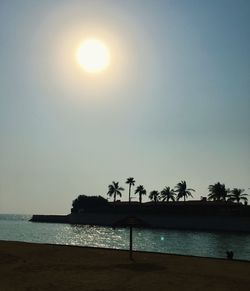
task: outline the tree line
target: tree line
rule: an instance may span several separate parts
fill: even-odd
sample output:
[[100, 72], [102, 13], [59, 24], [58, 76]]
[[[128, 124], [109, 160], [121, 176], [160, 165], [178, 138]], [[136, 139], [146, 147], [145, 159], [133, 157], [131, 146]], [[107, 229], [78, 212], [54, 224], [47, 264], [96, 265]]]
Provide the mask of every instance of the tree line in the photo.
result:
[[[225, 184], [218, 182], [208, 186], [208, 192], [207, 199], [215, 201], [229, 201], [239, 203], [242, 201], [247, 205], [248, 199], [247, 198], [248, 194], [246, 194], [244, 189], [236, 188], [230, 189], [225, 187]], [[167, 186], [161, 191], [153, 190], [149, 193], [148, 198], [156, 203], [160, 201], [167, 201], [165, 202], [174, 201], [178, 201], [182, 198], [185, 202], [189, 197], [193, 197], [191, 192], [195, 192], [195, 190], [187, 187], [187, 183], [183, 180], [177, 184], [174, 188]], [[121, 197], [122, 193], [125, 189], [119, 186], [119, 182], [112, 181], [112, 184], [108, 185], [108, 190], [107, 195], [111, 197], [116, 201], [117, 196]], [[143, 185], [138, 185], [134, 191], [134, 194], [138, 195], [139, 201], [142, 204], [142, 197], [147, 194], [147, 192]], [[128, 185], [129, 203], [131, 203], [131, 191], [133, 186], [135, 186], [135, 179], [132, 177], [128, 177], [126, 181]]]

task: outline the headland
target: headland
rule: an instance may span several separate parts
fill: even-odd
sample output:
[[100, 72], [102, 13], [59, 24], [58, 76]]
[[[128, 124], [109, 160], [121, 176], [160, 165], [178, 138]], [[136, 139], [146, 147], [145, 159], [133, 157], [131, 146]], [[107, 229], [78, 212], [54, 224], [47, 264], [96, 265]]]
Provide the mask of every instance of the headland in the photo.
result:
[[160, 202], [156, 204], [152, 202], [144, 203], [108, 202], [102, 205], [90, 206], [86, 204], [86, 207], [73, 211], [67, 215], [33, 215], [31, 221], [36, 222], [62, 223], [77, 224], [94, 225], [115, 227], [130, 226], [126, 222], [129, 217], [141, 223], [135, 223], [134, 227], [159, 228], [183, 230], [208, 231], [221, 231], [244, 232], [250, 232], [250, 206], [234, 203], [189, 201], [187, 202], [171, 202], [173, 203]]

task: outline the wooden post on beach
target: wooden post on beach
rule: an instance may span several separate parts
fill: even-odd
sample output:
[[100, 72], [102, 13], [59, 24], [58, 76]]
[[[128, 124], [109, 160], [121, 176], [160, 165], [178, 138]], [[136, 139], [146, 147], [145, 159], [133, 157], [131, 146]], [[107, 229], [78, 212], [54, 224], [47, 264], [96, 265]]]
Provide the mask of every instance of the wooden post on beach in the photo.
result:
[[133, 216], [128, 216], [130, 217], [126, 217], [120, 220], [115, 223], [114, 224], [115, 228], [116, 227], [122, 226], [129, 227], [129, 257], [133, 262], [133, 227], [139, 227], [147, 225], [145, 222], [138, 218]]
[[130, 224], [130, 247], [129, 252], [130, 260], [133, 260], [132, 254], [133, 250], [132, 246], [133, 242], [133, 235], [132, 228], [133, 228]]

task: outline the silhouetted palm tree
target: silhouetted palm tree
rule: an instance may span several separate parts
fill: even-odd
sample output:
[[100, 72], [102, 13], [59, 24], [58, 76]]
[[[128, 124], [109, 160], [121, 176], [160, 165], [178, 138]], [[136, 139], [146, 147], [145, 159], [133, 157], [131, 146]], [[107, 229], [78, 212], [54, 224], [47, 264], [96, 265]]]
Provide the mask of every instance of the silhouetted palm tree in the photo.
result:
[[139, 196], [139, 202], [142, 203], [142, 195], [146, 195], [146, 190], [145, 190], [143, 185], [140, 185], [136, 188], [135, 193], [136, 195], [138, 192]]
[[151, 191], [149, 195], [149, 199], [154, 201], [156, 203], [159, 199], [159, 192], [156, 190], [152, 190], [154, 191]]
[[195, 191], [194, 189], [190, 188], [187, 189], [186, 181], [182, 181], [180, 182], [175, 186], [176, 190], [175, 191], [177, 194], [177, 200], [182, 199], [180, 198], [184, 198], [184, 201], [186, 201], [186, 197], [190, 196], [193, 197], [191, 193], [191, 191]]
[[209, 188], [208, 200], [220, 201], [219, 200], [225, 201], [228, 193], [230, 192], [230, 189], [226, 189], [225, 186], [225, 184], [220, 184], [222, 183], [218, 182], [212, 185], [209, 185], [208, 190]]
[[246, 196], [247, 196], [249, 195], [243, 192], [246, 190], [242, 189], [235, 188], [229, 192], [232, 193], [228, 195], [229, 199], [227, 200], [233, 201], [237, 201], [235, 202], [240, 203], [240, 200], [243, 200], [244, 202], [248, 202], [248, 200]]
[[161, 192], [161, 197], [162, 201], [166, 201], [169, 202], [169, 200], [175, 201], [175, 196], [176, 194], [172, 188], [170, 191], [170, 187], [165, 187]]
[[107, 194], [108, 195], [111, 197], [113, 196], [114, 198], [114, 202], [116, 201], [116, 197], [117, 195], [121, 197], [122, 196], [121, 191], [125, 190], [123, 189], [125, 188], [119, 187], [119, 182], [114, 182], [113, 180], [112, 184], [111, 184], [107, 187], [109, 187], [109, 190]]
[[126, 184], [129, 184], [129, 204], [131, 201], [131, 186], [134, 186], [135, 182], [134, 178], [132, 177], [128, 178], [127, 179]]

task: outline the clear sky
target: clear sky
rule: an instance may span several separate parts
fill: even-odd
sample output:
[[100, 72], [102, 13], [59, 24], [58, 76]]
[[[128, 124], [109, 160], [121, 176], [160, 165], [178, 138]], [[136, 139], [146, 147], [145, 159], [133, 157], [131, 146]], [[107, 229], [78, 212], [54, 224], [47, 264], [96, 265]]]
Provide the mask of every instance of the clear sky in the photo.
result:
[[[108, 186], [114, 179], [126, 188], [122, 200], [128, 200], [126, 178], [131, 176], [149, 192], [154, 189], [161, 190], [165, 186], [173, 187], [181, 180], [186, 180], [189, 187], [196, 189], [195, 199], [208, 194], [207, 186], [220, 181], [228, 187], [245, 188], [249, 194], [250, 179], [250, 1], [246, 0], [178, 0], [150, 0], [79, 1], [49, 0], [38, 1], [32, 0], [0, 0], [0, 7], [0, 213], [53, 213], [69, 213], [72, 201], [80, 194], [106, 196]], [[111, 52], [111, 63], [108, 69], [99, 74], [91, 75], [83, 71], [75, 60], [75, 51], [85, 37], [95, 37], [105, 42]]]

